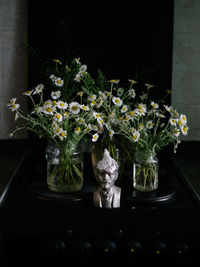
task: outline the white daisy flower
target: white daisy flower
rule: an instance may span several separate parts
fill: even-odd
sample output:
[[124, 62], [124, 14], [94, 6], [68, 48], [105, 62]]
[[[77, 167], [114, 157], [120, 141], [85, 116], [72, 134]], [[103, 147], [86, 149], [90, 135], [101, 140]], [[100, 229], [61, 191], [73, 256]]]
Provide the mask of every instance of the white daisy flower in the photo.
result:
[[174, 110], [172, 106], [164, 105], [163, 105], [167, 111], [171, 113], [171, 115], [174, 111]]
[[151, 105], [154, 109], [158, 109], [159, 107], [159, 105], [153, 101], [152, 100]]
[[58, 126], [56, 122], [55, 121], [52, 123], [52, 127], [54, 130], [58, 128]]
[[63, 80], [59, 77], [57, 77], [54, 82], [56, 86], [61, 87], [64, 85], [64, 80]]
[[76, 117], [76, 122], [80, 123], [78, 124], [83, 124], [85, 121], [83, 118], [79, 117], [77, 119]]
[[177, 124], [181, 127], [185, 126], [184, 125], [184, 123], [180, 118], [178, 119], [177, 120]]
[[83, 96], [84, 92], [83, 91], [79, 91], [78, 93], [77, 91], [77, 95], [81, 97]]
[[103, 103], [103, 99], [99, 97], [96, 101], [96, 106], [97, 108], [101, 107]]
[[62, 62], [58, 59], [57, 59], [52, 60], [56, 63], [60, 64], [61, 66], [62, 64]]
[[30, 96], [32, 94], [33, 90], [29, 90], [25, 92], [24, 91], [23, 95]]
[[114, 134], [115, 133], [114, 130], [110, 129], [109, 128], [108, 133], [111, 138]]
[[18, 98], [12, 98], [7, 105], [10, 106], [12, 106], [14, 103], [15, 105], [15, 103], [17, 99]]
[[55, 110], [55, 108], [48, 106], [47, 107], [43, 107], [43, 113], [49, 115], [53, 115], [53, 113]]
[[184, 125], [185, 123], [186, 125], [187, 121], [186, 115], [182, 114], [180, 116], [180, 121], [181, 119]]
[[89, 96], [88, 96], [87, 100], [88, 98], [88, 101], [92, 101], [96, 100], [97, 96], [94, 94]]
[[52, 101], [50, 100], [48, 100], [44, 102], [43, 106], [44, 108], [48, 107], [52, 107]]
[[146, 110], [142, 109], [135, 109], [134, 111], [137, 115], [141, 116], [145, 116]]
[[64, 138], [67, 138], [67, 131], [62, 130], [59, 134], [59, 137], [62, 142]]
[[84, 105], [80, 105], [80, 108], [85, 111], [89, 111], [90, 110], [89, 107], [83, 104]]
[[97, 141], [99, 137], [98, 133], [95, 133], [92, 137], [92, 141], [95, 142]]
[[95, 100], [92, 100], [90, 103], [91, 106], [95, 106], [96, 102]]
[[55, 135], [59, 135], [62, 131], [63, 133], [63, 129], [58, 127], [57, 128], [56, 127], [54, 131]]
[[144, 126], [141, 122], [138, 126], [138, 131], [139, 131], [143, 130]]
[[69, 117], [69, 113], [65, 111], [63, 115], [65, 119], [68, 119]]
[[118, 79], [113, 79], [108, 81], [108, 82], [115, 84], [117, 84], [121, 81]]
[[136, 84], [138, 82], [132, 79], [127, 80], [130, 82], [131, 82], [132, 85]]
[[51, 74], [49, 78], [53, 81], [55, 81], [55, 80], [57, 77], [56, 76], [52, 74], [52, 76]]
[[68, 105], [67, 103], [62, 101], [58, 101], [57, 106], [59, 109], [67, 109]]
[[119, 107], [123, 104], [123, 101], [118, 97], [113, 97], [112, 100], [115, 105]]
[[129, 89], [128, 91], [128, 95], [133, 98], [135, 98], [136, 94], [134, 89]]
[[58, 99], [61, 95], [61, 91], [59, 90], [55, 91], [54, 90], [51, 94], [52, 99]]
[[92, 113], [93, 115], [96, 119], [100, 119], [101, 117], [100, 113], [94, 112]]
[[104, 92], [100, 91], [97, 93], [99, 93], [99, 97], [103, 99], [104, 101], [107, 97], [106, 94]]
[[103, 119], [101, 117], [97, 119], [98, 124], [102, 127], [104, 123]]
[[150, 119], [147, 123], [146, 127], [148, 128], [146, 129], [152, 129], [154, 125], [153, 121], [151, 120]]
[[43, 91], [44, 85], [42, 84], [40, 84], [36, 86], [34, 90], [33, 95], [41, 93]]
[[123, 105], [122, 110], [121, 108], [121, 113], [125, 113], [128, 109], [127, 105]]
[[162, 114], [158, 112], [155, 113], [156, 117], [161, 118], [165, 118], [165, 115]]
[[146, 113], [146, 108], [147, 110], [146, 105], [147, 104], [143, 104], [141, 103], [136, 107], [139, 109], [141, 109], [145, 111]]
[[20, 108], [20, 104], [18, 104], [14, 103], [14, 104], [9, 106], [9, 109], [14, 112], [15, 111], [16, 111]]
[[122, 96], [124, 92], [124, 89], [121, 87], [117, 89], [117, 96]]
[[148, 83], [145, 83], [145, 86], [149, 89], [154, 87], [155, 86]]
[[81, 132], [81, 128], [78, 126], [77, 128], [76, 126], [75, 133], [79, 134]]
[[123, 118], [122, 122], [125, 124], [128, 124], [131, 119], [131, 117], [127, 115]]
[[177, 122], [177, 120], [173, 118], [172, 117], [169, 121], [172, 126], [175, 126]]
[[78, 114], [80, 111], [80, 104], [77, 102], [71, 102], [69, 105], [69, 109], [72, 114]]
[[80, 59], [80, 58], [81, 57], [77, 58], [74, 59], [77, 64], [81, 64]]
[[181, 131], [183, 135], [187, 135], [188, 131], [188, 126], [186, 125], [184, 125], [181, 127]]
[[179, 137], [180, 134], [180, 130], [176, 128], [174, 130], [173, 128], [173, 133], [175, 137]]
[[136, 131], [135, 131], [132, 136], [134, 142], [138, 142], [138, 141], [140, 137], [140, 132]]
[[81, 77], [82, 77], [81, 73], [77, 73], [74, 79], [73, 80], [77, 82], [80, 82], [81, 81]]
[[85, 74], [87, 69], [87, 65], [81, 65], [80, 69], [79, 67], [79, 72], [82, 72], [80, 73]]
[[58, 122], [62, 122], [63, 118], [63, 117], [60, 113], [56, 113], [53, 118], [54, 118], [54, 120]]

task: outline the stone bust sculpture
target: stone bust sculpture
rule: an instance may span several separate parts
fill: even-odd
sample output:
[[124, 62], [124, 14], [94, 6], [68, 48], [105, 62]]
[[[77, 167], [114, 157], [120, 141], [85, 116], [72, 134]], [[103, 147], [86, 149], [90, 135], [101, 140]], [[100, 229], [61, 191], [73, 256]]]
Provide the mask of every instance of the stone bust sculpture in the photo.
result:
[[119, 168], [117, 163], [110, 155], [107, 149], [105, 149], [104, 152], [103, 157], [97, 164], [98, 178], [100, 182], [99, 186], [95, 188], [93, 194], [94, 202], [94, 206], [96, 207], [113, 208], [120, 207], [121, 188], [117, 186], [114, 185], [115, 182], [118, 176], [118, 168]]

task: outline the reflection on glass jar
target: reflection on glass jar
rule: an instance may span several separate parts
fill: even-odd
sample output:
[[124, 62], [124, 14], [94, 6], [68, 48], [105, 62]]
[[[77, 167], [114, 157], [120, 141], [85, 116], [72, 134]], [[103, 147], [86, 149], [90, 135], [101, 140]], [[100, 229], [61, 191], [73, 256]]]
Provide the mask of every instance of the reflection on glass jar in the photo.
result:
[[133, 167], [133, 187], [139, 191], [148, 192], [155, 190], [158, 188], [158, 160], [155, 153], [146, 153], [141, 151], [137, 151], [136, 153], [134, 162]]
[[55, 192], [74, 192], [78, 191], [82, 188], [83, 184], [83, 154], [81, 150], [77, 147], [72, 147], [69, 149], [66, 144], [61, 146], [54, 144], [48, 145], [46, 150], [47, 170], [47, 184], [49, 189]]

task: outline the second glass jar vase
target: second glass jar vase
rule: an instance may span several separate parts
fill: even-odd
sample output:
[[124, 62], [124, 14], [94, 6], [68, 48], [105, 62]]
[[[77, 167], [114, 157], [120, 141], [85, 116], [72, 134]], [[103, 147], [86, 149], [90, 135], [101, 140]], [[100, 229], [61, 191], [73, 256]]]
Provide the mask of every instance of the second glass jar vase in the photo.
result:
[[143, 151], [137, 151], [135, 155], [135, 158], [133, 166], [133, 187], [139, 191], [148, 192], [155, 190], [158, 188], [158, 160], [156, 156], [156, 153], [150, 152], [152, 153], [141, 152]]
[[78, 191], [82, 188], [83, 184], [83, 154], [81, 150], [77, 147], [69, 147], [66, 145], [49, 144], [46, 149], [47, 171], [47, 185], [50, 190], [55, 192], [66, 193], [70, 193]]

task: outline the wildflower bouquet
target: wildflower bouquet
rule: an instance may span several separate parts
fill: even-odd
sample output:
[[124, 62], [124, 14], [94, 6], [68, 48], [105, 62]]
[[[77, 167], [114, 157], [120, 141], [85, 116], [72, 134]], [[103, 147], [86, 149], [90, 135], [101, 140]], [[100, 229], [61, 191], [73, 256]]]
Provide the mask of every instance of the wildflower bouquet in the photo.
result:
[[[138, 163], [134, 165], [134, 170], [135, 184], [137, 184], [139, 179], [142, 177], [142, 190], [151, 190], [154, 186], [157, 187], [158, 172], [156, 154], [170, 143], [174, 143], [174, 152], [175, 152], [180, 142], [180, 135], [187, 135], [188, 133], [187, 119], [185, 114], [179, 114], [173, 107], [165, 105], [162, 100], [155, 102], [149, 99], [149, 92], [154, 86], [148, 83], [145, 83], [146, 92], [139, 96], [136, 95], [136, 91], [137, 81], [133, 80], [129, 80], [130, 86], [125, 90], [119, 86], [119, 80], [114, 80], [106, 81], [100, 72], [101, 81], [98, 85], [98, 79], [96, 84], [87, 75], [83, 77], [83, 80], [85, 87], [82, 87], [87, 94], [88, 105], [93, 106], [93, 115], [97, 123], [97, 131], [94, 142], [99, 138], [99, 134], [103, 133], [103, 137], [102, 141], [109, 150], [110, 154], [116, 159], [115, 154], [111, 152], [116, 150], [114, 149], [113, 140], [114, 136], [122, 137], [119, 142], [125, 145], [127, 155], [132, 156], [127, 153], [131, 150], [137, 154], [135, 156]], [[107, 140], [104, 136], [110, 137]], [[124, 143], [126, 139], [128, 143]], [[147, 186], [147, 182], [149, 183], [149, 187]]]
[[123, 167], [127, 154], [128, 148], [124, 146], [124, 142], [120, 139], [121, 135], [121, 131], [120, 126], [123, 121], [126, 121], [126, 116], [123, 115], [128, 112], [128, 108], [133, 101], [135, 97], [135, 90], [133, 89], [134, 81], [130, 79], [130, 86], [126, 92], [122, 87], [119, 87], [120, 80], [114, 79], [107, 81], [107, 80], [100, 70], [99, 72], [96, 81], [92, 79], [90, 75], [86, 75], [82, 78], [83, 84], [82, 88], [84, 92], [84, 98], [91, 110], [91, 114], [95, 120], [93, 127], [96, 132], [93, 136], [92, 142], [96, 142], [92, 147], [92, 158], [94, 173], [97, 178], [96, 168], [96, 164], [103, 154], [104, 148], [108, 149], [111, 156], [117, 161], [120, 168], [118, 181], [120, 180], [122, 173]]
[[[77, 79], [85, 74], [87, 66], [80, 63], [79, 59], [74, 59], [70, 68], [68, 65], [58, 71], [62, 63], [58, 60], [55, 60], [55, 73], [53, 73], [49, 76], [50, 84], [49, 91], [44, 84], [37, 85], [33, 90], [29, 90], [23, 93], [23, 94], [29, 98], [32, 104], [32, 109], [30, 113], [26, 113], [22, 110], [21, 110], [16, 98], [12, 98], [9, 103], [8, 106], [11, 111], [15, 112], [15, 121], [19, 118], [23, 119], [25, 123], [21, 127], [17, 127], [10, 135], [11, 137], [16, 131], [25, 129], [35, 133], [38, 137], [46, 139], [52, 146], [47, 151], [47, 158], [49, 159], [47, 169], [47, 181], [50, 188], [55, 191], [65, 191], [64, 185], [68, 184], [66, 191], [76, 191], [79, 189], [83, 179], [82, 169], [77, 167], [83, 163], [77, 162], [77, 150], [81, 140], [83, 138], [92, 131], [92, 127], [89, 125], [94, 121], [93, 117], [89, 115], [89, 107], [83, 103], [81, 95], [77, 90]], [[78, 97], [77, 94], [81, 97], [80, 102], [77, 102], [73, 97]], [[78, 185], [74, 177], [76, 177], [80, 180]], [[57, 184], [59, 184], [59, 188], [55, 188]]]
[[149, 90], [154, 86], [146, 83], [145, 85], [147, 89], [146, 93], [139, 97], [130, 108], [125, 115], [123, 122], [121, 125], [120, 130], [121, 135], [127, 139], [136, 153], [136, 157], [133, 171], [134, 185], [137, 189], [144, 191], [150, 191], [156, 189], [158, 185], [158, 168], [156, 154], [170, 143], [174, 143], [174, 151], [175, 153], [180, 141], [180, 135], [188, 135], [188, 129], [186, 115], [180, 114], [171, 106], [167, 106], [160, 101], [156, 103], [148, 99]]

